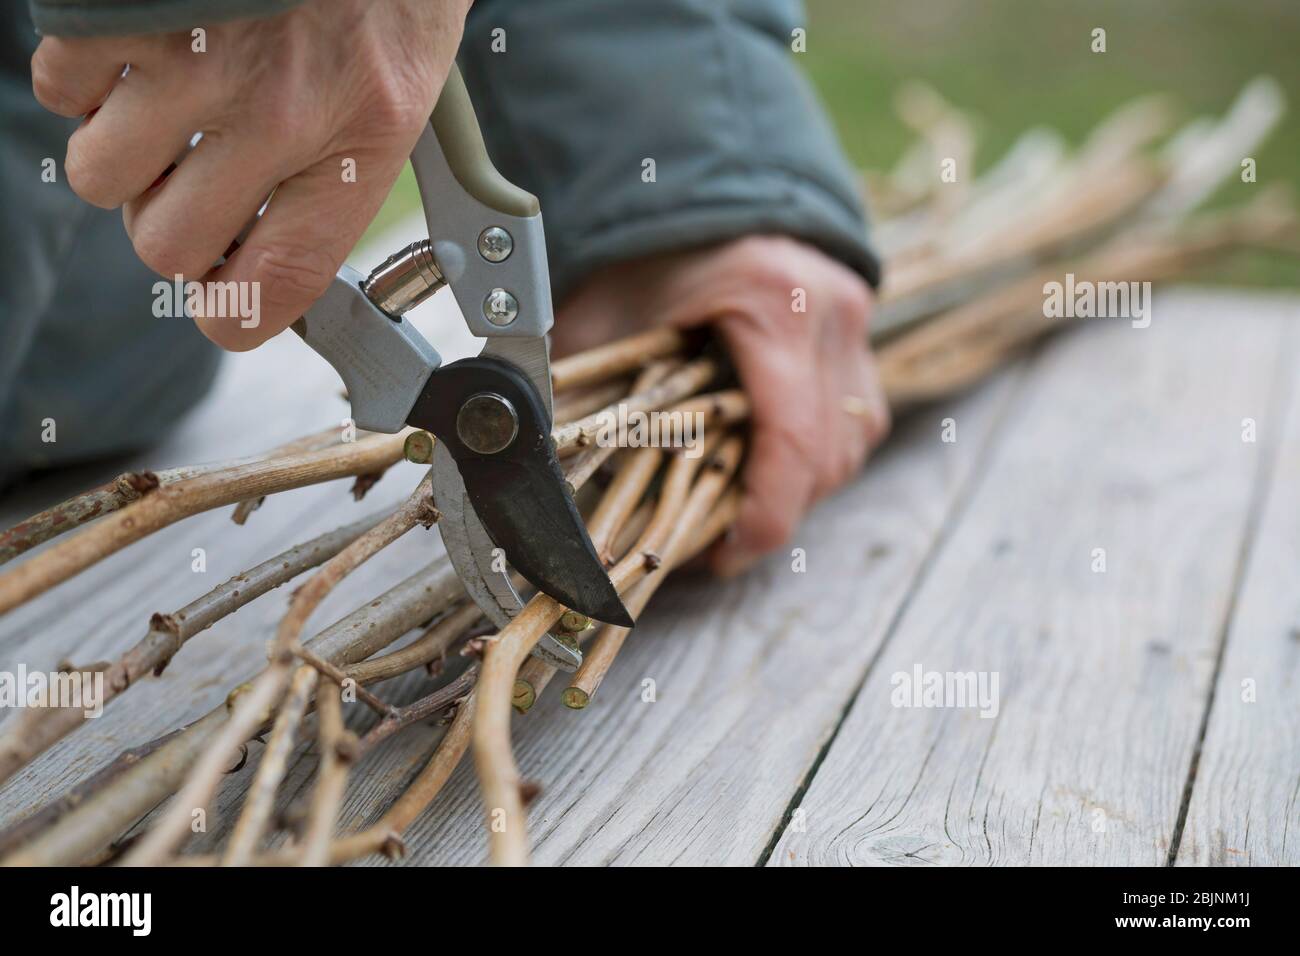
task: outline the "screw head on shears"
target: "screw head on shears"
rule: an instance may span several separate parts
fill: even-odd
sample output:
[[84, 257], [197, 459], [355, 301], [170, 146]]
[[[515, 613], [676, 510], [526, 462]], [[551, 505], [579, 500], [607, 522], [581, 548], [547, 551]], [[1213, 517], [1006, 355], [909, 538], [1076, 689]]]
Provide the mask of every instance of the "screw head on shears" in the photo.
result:
[[491, 290], [485, 298], [483, 308], [485, 317], [495, 326], [502, 327], [510, 325], [518, 315], [518, 302], [514, 295], [505, 289], [497, 287]]
[[489, 226], [482, 231], [478, 239], [477, 246], [480, 255], [486, 260], [493, 263], [500, 263], [507, 259], [513, 251], [513, 238], [508, 231], [498, 226]]

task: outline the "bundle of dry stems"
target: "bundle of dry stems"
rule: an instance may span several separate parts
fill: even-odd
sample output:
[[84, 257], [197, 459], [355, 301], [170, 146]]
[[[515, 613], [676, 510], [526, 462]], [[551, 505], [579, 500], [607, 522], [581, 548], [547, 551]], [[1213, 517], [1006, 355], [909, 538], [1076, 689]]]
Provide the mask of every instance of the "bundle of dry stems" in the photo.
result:
[[[427, 566], [305, 641], [311, 613], [345, 576], [401, 535], [439, 520], [427, 476], [400, 506], [295, 545], [169, 614], [154, 614], [145, 637], [115, 660], [93, 665], [104, 672], [108, 703], [165, 666], [188, 640], [277, 586], [316, 569], [292, 595], [260, 674], [231, 691], [224, 705], [186, 726], [121, 755], [0, 835], [0, 853], [7, 864], [323, 864], [403, 852], [402, 833], [429, 805], [468, 749], [474, 753], [492, 862], [517, 865], [528, 860], [526, 806], [531, 785], [521, 780], [511, 752], [510, 715], [527, 713], [557, 674], [529, 651], [548, 630], [584, 645], [584, 662], [560, 693], [565, 705], [580, 710], [591, 703], [630, 632], [614, 626], [597, 627], [543, 595], [534, 595], [511, 625], [493, 634], [443, 558]], [[889, 269], [873, 334], [885, 388], [894, 414], [967, 388], [1063, 321], [1044, 317], [1044, 284], [1072, 272], [1080, 281], [1156, 281], [1178, 276], [1242, 246], [1296, 250], [1296, 220], [1287, 195], [1252, 184], [1256, 198], [1224, 211], [1192, 214], [1278, 121], [1283, 105], [1275, 84], [1262, 79], [1247, 87], [1223, 120], [1194, 122], [1169, 138], [1171, 109], [1161, 99], [1143, 99], [1120, 109], [1073, 152], [1049, 131], [1030, 131], [984, 174], [967, 183], [961, 175], [974, 151], [970, 120], [923, 87], [905, 89], [898, 106], [918, 140], [893, 173], [869, 178], [883, 220], [877, 230]], [[673, 569], [708, 547], [736, 517], [748, 403], [720, 360], [676, 331], [657, 329], [555, 362], [556, 443], [573, 490], [601, 486], [585, 516], [591, 536], [630, 612], [638, 616]], [[0, 535], [0, 563], [65, 532], [76, 532], [0, 574], [0, 614], [26, 602], [151, 533], [199, 512], [231, 505], [241, 525], [267, 495], [350, 476], [359, 495], [398, 461], [429, 462], [433, 436], [411, 429], [396, 435], [367, 434], [345, 443], [338, 429], [304, 437], [249, 459], [126, 475], [44, 511]], [[359, 757], [401, 730], [439, 718], [446, 729], [429, 762], [375, 824], [354, 833], [339, 818], [351, 767]], [[698, 457], [659, 448], [615, 449], [594, 442], [609, 411], [695, 410], [705, 414], [705, 453]], [[240, 814], [218, 856], [181, 855], [194, 810], [208, 806], [222, 781], [259, 736], [265, 742]], [[0, 725], [0, 783], [85, 722], [80, 709], [34, 708]], [[432, 680], [427, 695], [400, 708], [380, 700], [366, 686], [433, 665], [458, 647], [468, 662], [456, 675]], [[313, 716], [319, 770], [293, 821], [276, 817], [275, 809], [291, 756], [309, 732]], [[361, 737], [344, 722], [344, 699], [373, 710], [378, 717]], [[143, 835], [115, 841], [170, 797]], [[946, 159], [956, 159], [957, 181], [939, 175]]]

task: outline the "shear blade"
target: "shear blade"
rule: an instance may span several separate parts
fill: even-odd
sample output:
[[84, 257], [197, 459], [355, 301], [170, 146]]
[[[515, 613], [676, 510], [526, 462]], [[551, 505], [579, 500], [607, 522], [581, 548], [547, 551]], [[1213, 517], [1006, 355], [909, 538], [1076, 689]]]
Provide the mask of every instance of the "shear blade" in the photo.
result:
[[497, 462], [490, 459], [473, 459], [460, 462], [460, 469], [473, 510], [496, 546], [502, 549], [511, 566], [533, 585], [571, 609], [602, 622], [631, 628], [634, 623], [612, 584], [588, 536], [577, 509], [565, 489], [558, 464], [528, 457], [521, 461]]
[[[494, 546], [502, 550], [511, 567], [536, 587], [570, 608], [596, 620], [629, 628], [634, 625], [596, 552], [566, 486], [550, 437], [550, 419], [535, 386], [519, 368], [504, 359], [482, 356], [449, 364], [433, 372], [409, 419], [412, 424], [433, 431], [441, 440], [439, 445], [453, 458], [473, 511]], [[508, 447], [491, 454], [477, 453], [460, 438], [456, 415], [471, 397], [486, 394], [506, 399], [517, 416], [517, 430]]]
[[[457, 466], [444, 445], [438, 444], [435, 448], [432, 472], [435, 501], [442, 515], [437, 524], [448, 555], [470, 597], [496, 627], [504, 629], [523, 606], [509, 575], [493, 553], [494, 546], [470, 504]], [[581, 653], [547, 633], [533, 648], [533, 655], [562, 670], [573, 672], [582, 662]]]

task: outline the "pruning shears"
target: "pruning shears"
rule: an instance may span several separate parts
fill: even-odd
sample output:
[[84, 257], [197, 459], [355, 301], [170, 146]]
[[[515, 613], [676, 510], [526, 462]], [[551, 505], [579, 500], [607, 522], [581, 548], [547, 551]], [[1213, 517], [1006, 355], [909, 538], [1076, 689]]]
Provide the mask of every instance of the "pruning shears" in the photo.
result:
[[[567, 607], [596, 620], [631, 628], [633, 623], [596, 552], [568, 490], [551, 440], [552, 392], [547, 334], [554, 321], [542, 220], [537, 198], [507, 181], [490, 162], [464, 81], [454, 66], [438, 102], [410, 157], [431, 238], [410, 245], [365, 276], [344, 265], [327, 291], [292, 328], [336, 369], [347, 387], [355, 423], [366, 430], [393, 433], [410, 424], [436, 435], [431, 482], [445, 548], [469, 595], [496, 626], [504, 626], [523, 606], [505, 565]], [[449, 286], [472, 334], [487, 340], [479, 356], [443, 365], [439, 354], [402, 316], [444, 285]], [[535, 653], [570, 671], [582, 660], [574, 642], [547, 635]]]

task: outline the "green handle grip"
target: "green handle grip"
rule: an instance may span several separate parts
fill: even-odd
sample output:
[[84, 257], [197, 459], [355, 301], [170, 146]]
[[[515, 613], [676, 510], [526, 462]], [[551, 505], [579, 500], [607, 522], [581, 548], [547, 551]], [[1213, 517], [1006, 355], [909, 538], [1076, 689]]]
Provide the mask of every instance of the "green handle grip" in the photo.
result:
[[538, 216], [540, 204], [534, 195], [512, 184], [499, 173], [489, 158], [470, 97], [458, 67], [454, 63], [430, 119], [450, 171], [463, 189], [481, 203], [503, 214], [523, 218]]

